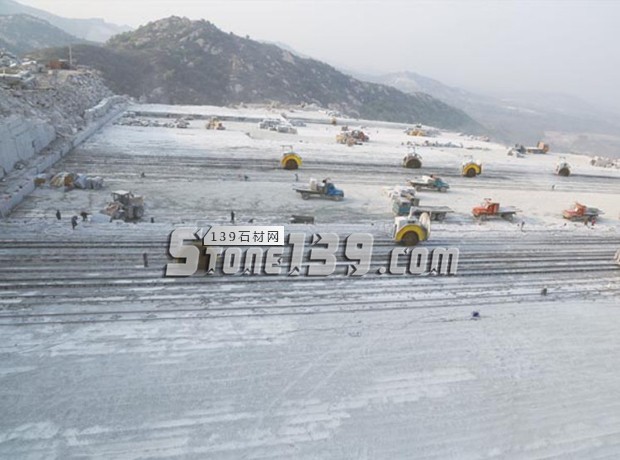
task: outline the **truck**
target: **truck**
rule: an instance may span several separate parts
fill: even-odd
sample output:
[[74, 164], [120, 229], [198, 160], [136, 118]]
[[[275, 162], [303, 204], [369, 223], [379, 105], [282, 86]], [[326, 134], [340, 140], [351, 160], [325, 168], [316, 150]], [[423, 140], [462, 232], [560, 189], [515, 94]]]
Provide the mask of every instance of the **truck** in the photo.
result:
[[430, 237], [431, 225], [431, 221], [430, 216], [426, 213], [424, 213], [418, 217], [412, 215], [395, 217], [392, 232], [393, 242], [406, 246], [416, 246], [419, 242], [426, 241]]
[[419, 198], [407, 196], [396, 196], [392, 198], [392, 211], [394, 215], [399, 216], [405, 216], [409, 214], [411, 207], [419, 205]]
[[603, 213], [600, 209], [586, 206], [576, 201], [572, 208], [564, 210], [562, 214], [564, 219], [574, 221], [593, 222]]
[[432, 174], [428, 176], [425, 175], [420, 178], [413, 178], [407, 182], [418, 191], [425, 189], [428, 190], [433, 190], [441, 192], [446, 192], [450, 188], [449, 184], [442, 179], [438, 176]]
[[302, 199], [306, 200], [312, 197], [316, 197], [334, 200], [335, 201], [341, 201], [344, 197], [344, 192], [336, 187], [328, 177], [319, 183], [315, 178], [311, 178], [307, 188], [296, 188], [295, 191], [301, 195]]
[[439, 222], [444, 221], [448, 214], [454, 212], [452, 209], [447, 206], [425, 206], [415, 205], [410, 208], [409, 214], [415, 217], [420, 217], [423, 213], [427, 213], [429, 216], [431, 221], [437, 221]]
[[541, 154], [545, 154], [548, 153], [550, 148], [549, 145], [541, 141], [539, 141], [536, 147], [526, 147], [525, 149], [527, 153]]
[[484, 220], [490, 217], [500, 217], [504, 219], [512, 221], [515, 215], [518, 211], [518, 209], [511, 207], [501, 207], [499, 203], [494, 201], [489, 198], [485, 198], [481, 205], [473, 208], [472, 213], [475, 218]]

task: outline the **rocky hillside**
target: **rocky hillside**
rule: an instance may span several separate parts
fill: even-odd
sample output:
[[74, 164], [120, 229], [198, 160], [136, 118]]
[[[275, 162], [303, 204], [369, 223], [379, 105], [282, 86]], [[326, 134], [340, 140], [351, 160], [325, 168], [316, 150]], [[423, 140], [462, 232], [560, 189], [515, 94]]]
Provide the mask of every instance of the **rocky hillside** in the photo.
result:
[[[176, 104], [204, 104], [225, 105], [241, 103], [263, 103], [278, 102], [286, 104], [314, 103], [356, 117], [408, 123], [419, 122], [445, 128], [478, 132], [483, 128], [465, 113], [423, 93], [406, 94], [389, 86], [360, 81], [316, 60], [303, 58], [281, 48], [223, 32], [208, 21], [192, 21], [185, 18], [171, 17], [145, 25], [135, 31], [114, 36], [103, 48], [85, 46], [74, 48], [74, 56], [80, 63], [100, 69], [113, 90], [140, 98], [148, 102]], [[47, 50], [43, 57], [61, 57], [62, 50]]]
[[18, 14], [16, 15], [0, 15], [0, 48], [3, 48], [16, 55], [22, 55], [30, 51], [44, 47], [55, 46], [65, 46], [71, 44], [84, 43], [84, 40], [79, 39], [71, 35], [43, 20], [26, 14]]
[[[55, 15], [39, 9], [24, 5], [13, 0], [0, 0], [0, 15], [11, 15], [26, 14], [41, 19], [62, 30], [69, 34], [84, 40], [99, 42], [104, 42], [115, 34], [122, 33], [131, 29], [126, 26], [120, 26], [106, 22], [100, 18], [80, 19], [67, 18]], [[54, 45], [54, 42], [50, 42], [47, 46]]]

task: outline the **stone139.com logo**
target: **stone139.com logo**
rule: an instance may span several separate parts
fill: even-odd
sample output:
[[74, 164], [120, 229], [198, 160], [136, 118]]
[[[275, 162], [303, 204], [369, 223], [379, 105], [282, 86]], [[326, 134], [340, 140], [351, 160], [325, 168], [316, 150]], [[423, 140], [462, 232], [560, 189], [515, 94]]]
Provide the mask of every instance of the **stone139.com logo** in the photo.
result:
[[185, 277], [199, 274], [214, 275], [276, 275], [299, 276], [328, 276], [336, 274], [357, 277], [369, 274], [412, 275], [456, 275], [460, 251], [456, 248], [429, 248], [422, 247], [408, 248], [396, 245], [390, 241], [388, 248], [383, 241], [379, 249], [375, 248], [373, 235], [366, 233], [353, 233], [343, 237], [335, 233], [316, 233], [309, 236], [303, 233], [291, 233], [285, 235], [283, 226], [215, 226], [205, 229], [190, 227], [177, 228], [170, 235], [168, 253], [172, 261], [165, 266], [165, 277]]

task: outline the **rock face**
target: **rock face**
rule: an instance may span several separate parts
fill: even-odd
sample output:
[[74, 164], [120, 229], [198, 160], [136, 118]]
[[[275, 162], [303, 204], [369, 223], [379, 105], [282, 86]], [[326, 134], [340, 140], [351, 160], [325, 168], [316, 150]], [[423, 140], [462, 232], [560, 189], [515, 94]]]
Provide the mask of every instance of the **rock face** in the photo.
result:
[[29, 119], [23, 116], [12, 116], [0, 121], [0, 178], [17, 166], [23, 165], [36, 154], [44, 149], [56, 138], [56, 134], [55, 130], [51, 124], [39, 119]]
[[83, 129], [86, 124], [105, 114], [112, 105], [119, 102], [94, 71], [64, 71], [53, 75], [41, 74], [37, 75], [35, 88], [26, 91], [0, 88], [0, 178], [11, 172], [14, 168], [26, 166], [29, 160], [52, 144], [57, 136], [68, 137]]
[[[302, 58], [278, 47], [223, 32], [208, 21], [192, 21], [185, 18], [172, 17], [146, 24], [135, 31], [118, 35], [109, 40], [105, 47], [75, 46], [73, 55], [80, 63], [99, 69], [115, 92], [130, 95], [147, 102], [172, 104], [225, 105], [243, 103], [313, 104], [338, 111], [354, 117], [409, 123], [422, 123], [449, 129], [465, 130], [474, 133], [482, 130], [481, 126], [463, 112], [423, 93], [407, 94], [388, 86], [360, 81], [316, 60]], [[41, 58], [66, 58], [66, 50], [48, 50], [39, 54]]]

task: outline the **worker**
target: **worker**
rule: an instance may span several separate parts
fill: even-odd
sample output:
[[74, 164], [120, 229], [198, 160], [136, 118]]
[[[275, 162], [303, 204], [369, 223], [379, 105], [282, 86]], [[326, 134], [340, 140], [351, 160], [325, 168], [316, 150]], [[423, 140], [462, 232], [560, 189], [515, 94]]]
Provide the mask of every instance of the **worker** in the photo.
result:
[[86, 211], [82, 211], [80, 214], [82, 218], [82, 220], [83, 222], [87, 220], [88, 214]]
[[145, 268], [149, 267], [148, 266], [148, 255], [145, 251], [143, 254], [143, 263]]
[[61, 220], [61, 212], [58, 210], [56, 210], [56, 216], [57, 220]]
[[71, 222], [72, 228], [74, 231], [75, 229], [78, 224], [78, 216], [76, 216], [75, 215], [71, 218]]
[[230, 213], [231, 219], [231, 224], [235, 224], [235, 213], [232, 209]]

